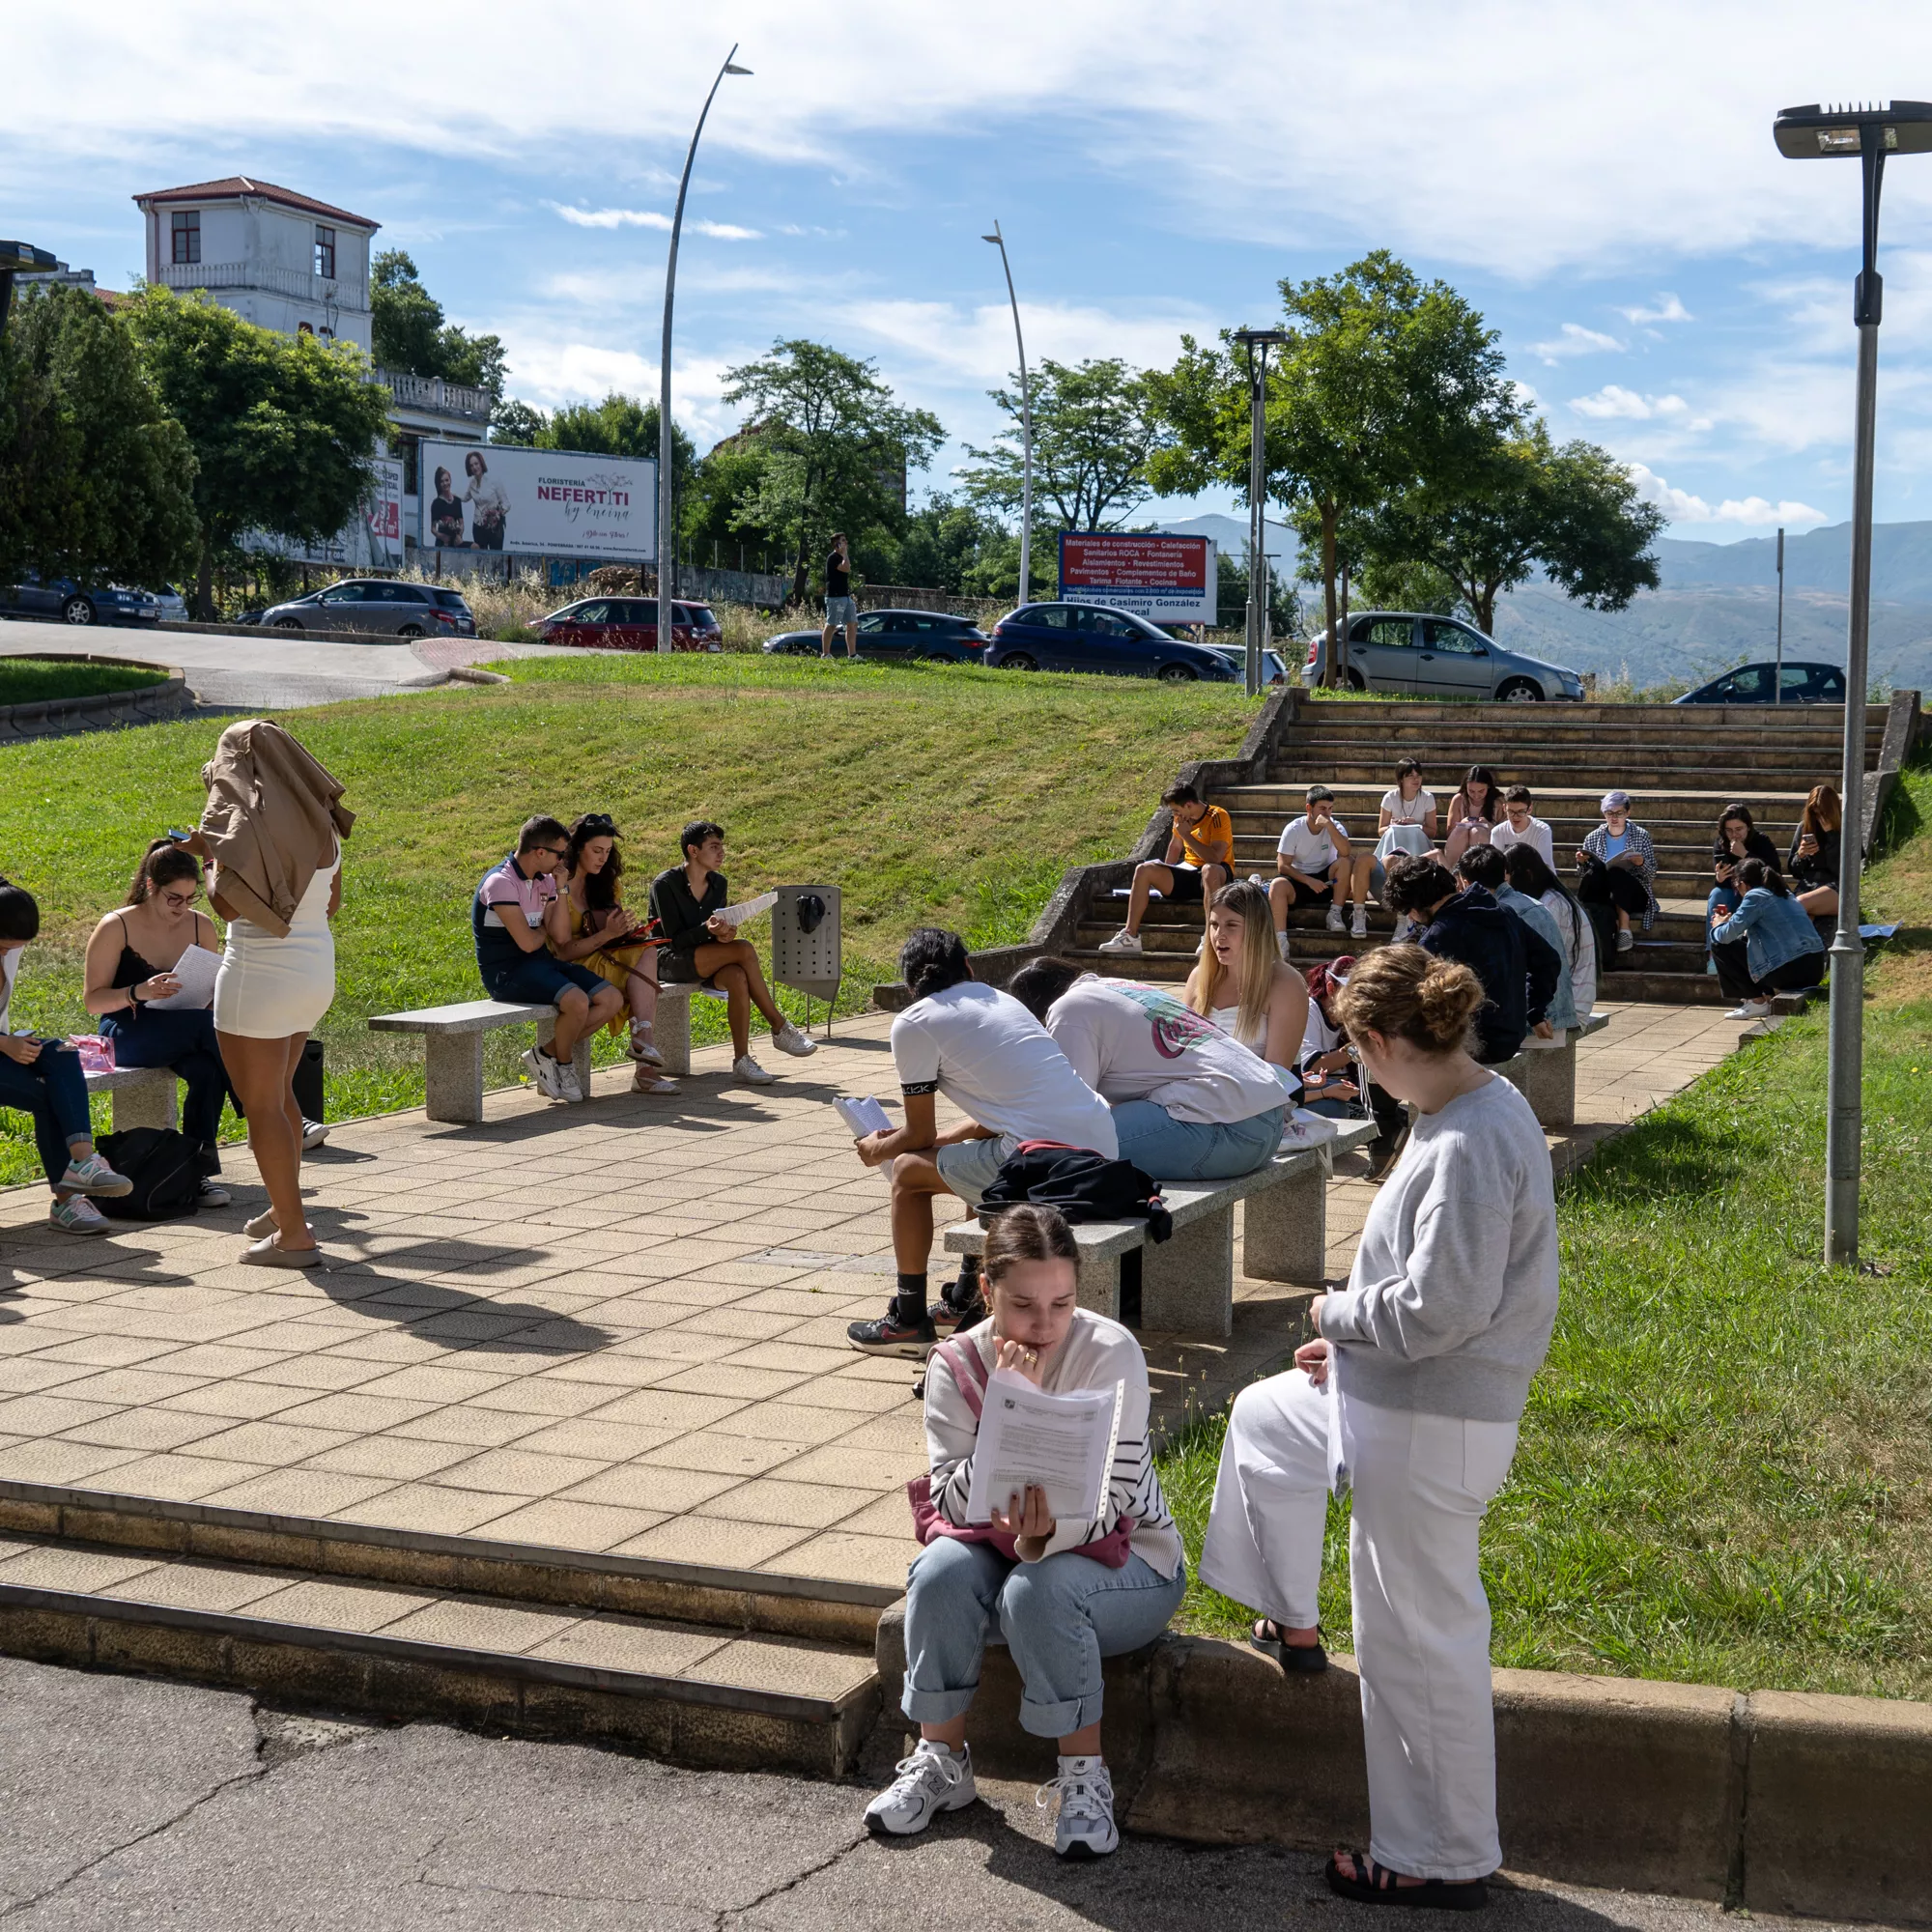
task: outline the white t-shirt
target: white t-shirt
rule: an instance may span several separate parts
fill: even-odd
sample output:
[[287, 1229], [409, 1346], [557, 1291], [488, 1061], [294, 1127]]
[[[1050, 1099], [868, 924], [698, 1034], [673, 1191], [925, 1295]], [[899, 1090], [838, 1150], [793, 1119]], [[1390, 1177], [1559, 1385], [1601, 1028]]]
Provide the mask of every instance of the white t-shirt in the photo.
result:
[[890, 1039], [903, 1094], [940, 1093], [981, 1127], [1021, 1140], [1047, 1140], [1118, 1157], [1118, 1138], [1107, 1103], [1079, 1076], [1053, 1038], [1014, 998], [990, 986], [969, 980], [913, 1003], [894, 1021]]
[[1595, 933], [1588, 917], [1580, 912], [1563, 893], [1553, 890], [1542, 895], [1541, 902], [1551, 915], [1564, 936], [1570, 959], [1570, 976], [1574, 1002], [1579, 1017], [1587, 1016], [1593, 1009], [1597, 989], [1597, 960]]
[[1380, 810], [1389, 813], [1391, 824], [1424, 824], [1428, 815], [1436, 810], [1436, 802], [1433, 793], [1427, 788], [1420, 788], [1413, 799], [1404, 799], [1399, 786], [1385, 791], [1380, 802]]
[[1524, 831], [1519, 835], [1506, 817], [1498, 821], [1490, 834], [1489, 841], [1494, 849], [1506, 853], [1516, 845], [1526, 844], [1536, 850], [1550, 868], [1554, 871], [1553, 839], [1550, 826], [1546, 822], [1531, 815]]
[[8, 1032], [8, 1019], [15, 980], [24, 949], [16, 948], [0, 956], [0, 1035]]
[[1177, 1121], [1198, 1123], [1228, 1123], [1249, 1119], [1284, 1105], [1284, 1092], [1272, 1069], [1249, 1049], [1181, 1003], [1167, 987], [1087, 976], [1074, 983], [1052, 1007], [1045, 1026], [1081, 1078], [1110, 1102], [1151, 1099]]
[[1330, 823], [1347, 838], [1346, 827], [1336, 820], [1325, 821], [1320, 832], [1311, 828], [1308, 818], [1305, 814], [1289, 822], [1280, 837], [1278, 852], [1296, 870], [1308, 877], [1321, 878], [1335, 862], [1339, 854], [1327, 831]]

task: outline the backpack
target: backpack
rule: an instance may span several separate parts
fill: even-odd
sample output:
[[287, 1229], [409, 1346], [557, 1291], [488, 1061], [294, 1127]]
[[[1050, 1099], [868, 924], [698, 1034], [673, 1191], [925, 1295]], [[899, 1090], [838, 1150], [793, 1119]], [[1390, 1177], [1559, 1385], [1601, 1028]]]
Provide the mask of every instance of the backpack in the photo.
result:
[[174, 1128], [134, 1127], [101, 1137], [97, 1145], [100, 1155], [134, 1183], [131, 1193], [122, 1197], [93, 1197], [101, 1212], [111, 1218], [145, 1221], [196, 1213], [203, 1176], [197, 1146]]
[[1056, 1208], [1069, 1223], [1146, 1220], [1150, 1240], [1166, 1241], [1172, 1235], [1172, 1220], [1151, 1179], [1126, 1159], [1108, 1159], [1094, 1151], [1044, 1142], [1026, 1142], [1007, 1159], [981, 1199], [980, 1217], [983, 1222], [1003, 1208], [1031, 1203]]

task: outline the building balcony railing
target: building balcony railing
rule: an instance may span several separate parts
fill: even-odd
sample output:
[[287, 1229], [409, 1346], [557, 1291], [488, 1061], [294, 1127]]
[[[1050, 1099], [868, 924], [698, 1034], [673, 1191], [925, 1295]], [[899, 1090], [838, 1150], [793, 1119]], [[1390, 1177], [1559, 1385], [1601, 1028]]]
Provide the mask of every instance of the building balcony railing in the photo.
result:
[[347, 312], [365, 313], [369, 309], [365, 291], [356, 285], [273, 265], [238, 263], [162, 264], [156, 279], [160, 285], [176, 291], [204, 291], [253, 290], [336, 307]]
[[396, 406], [418, 409], [460, 417], [486, 425], [490, 421], [494, 400], [488, 390], [444, 380], [378, 368], [372, 372], [371, 380], [389, 386]]

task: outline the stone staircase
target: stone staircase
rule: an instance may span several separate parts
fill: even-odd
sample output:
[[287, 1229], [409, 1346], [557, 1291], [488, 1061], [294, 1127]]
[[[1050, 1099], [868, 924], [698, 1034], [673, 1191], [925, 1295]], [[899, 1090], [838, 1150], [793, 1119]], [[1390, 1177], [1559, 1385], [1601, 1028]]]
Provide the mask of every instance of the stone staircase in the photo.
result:
[[[1711, 884], [1710, 846], [1720, 809], [1742, 800], [1782, 852], [1812, 785], [1838, 781], [1844, 717], [1839, 707], [1442, 704], [1302, 697], [1267, 755], [1264, 781], [1212, 787], [1211, 796], [1233, 818], [1236, 873], [1273, 877], [1279, 830], [1302, 810], [1305, 788], [1320, 780], [1335, 790], [1337, 815], [1353, 837], [1376, 837], [1378, 803], [1402, 755], [1415, 755], [1443, 810], [1470, 764], [1487, 764], [1504, 785], [1522, 781], [1536, 796], [1535, 813], [1551, 825], [1559, 869], [1569, 878], [1582, 836], [1600, 822], [1598, 800], [1614, 786], [1633, 793], [1633, 819], [1648, 831], [1657, 848], [1659, 917], [1619, 967], [1604, 976], [1605, 998], [1689, 1003], [1719, 1000], [1717, 980], [1705, 972], [1702, 905]], [[1101, 972], [1152, 980], [1184, 980], [1201, 943], [1198, 908], [1153, 905], [1142, 929], [1146, 950], [1140, 957], [1102, 954], [1095, 950], [1124, 917], [1124, 900], [1094, 894], [1082, 910], [1073, 952]], [[1303, 965], [1387, 941], [1394, 918], [1376, 906], [1366, 943], [1326, 931], [1324, 912], [1301, 908], [1291, 917], [1291, 957]], [[1867, 772], [1876, 768], [1885, 739], [1887, 708], [1867, 706]]]

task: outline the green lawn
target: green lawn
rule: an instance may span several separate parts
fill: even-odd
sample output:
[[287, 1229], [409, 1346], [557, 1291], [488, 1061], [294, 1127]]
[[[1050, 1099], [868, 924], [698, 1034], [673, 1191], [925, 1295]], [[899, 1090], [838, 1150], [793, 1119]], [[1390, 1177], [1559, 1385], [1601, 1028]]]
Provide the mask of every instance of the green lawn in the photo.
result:
[[[1251, 708], [1236, 690], [943, 668], [867, 668], [746, 656], [611, 658], [510, 662], [510, 685], [451, 688], [282, 716], [342, 781], [360, 821], [348, 844], [337, 1001], [325, 1024], [332, 1119], [420, 1103], [420, 1046], [365, 1029], [368, 1013], [479, 997], [469, 922], [469, 895], [531, 811], [609, 810], [625, 833], [633, 899], [676, 853], [676, 828], [696, 815], [726, 824], [734, 894], [780, 882], [838, 884], [844, 892], [845, 1010], [863, 1007], [915, 923], [952, 924], [980, 946], [1021, 938], [1066, 866], [1126, 851], [1180, 761], [1231, 753], [1245, 731]], [[63, 1034], [92, 1030], [79, 1002], [79, 953], [97, 918], [120, 899], [142, 847], [165, 827], [194, 823], [218, 724], [197, 721], [0, 748], [0, 869], [42, 898], [44, 938], [24, 956], [14, 1022]], [[0, 1115], [0, 1182], [38, 1173], [22, 1118]], [[516, 1030], [491, 1039], [491, 1077], [511, 1080], [523, 1037]], [[697, 1002], [699, 1037], [724, 1037], [721, 1006]]]
[[166, 682], [166, 672], [123, 666], [93, 664], [72, 660], [43, 660], [20, 657], [0, 657], [0, 707], [135, 690]]
[[[1871, 968], [1865, 1048], [1861, 1273], [1821, 1265], [1826, 1032], [1822, 1009], [1745, 1050], [1609, 1145], [1559, 1190], [1563, 1301], [1550, 1359], [1533, 1385], [1517, 1463], [1484, 1531], [1496, 1663], [1772, 1688], [1932, 1697], [1932, 838], [1913, 836], [1932, 811], [1932, 770], [1911, 773], [1891, 824], [1909, 839], [1868, 876], [1870, 916], [1914, 923]], [[1171, 1499], [1197, 1552], [1224, 1424], [1208, 1418], [1163, 1463]], [[1348, 1645], [1347, 1504], [1332, 1504], [1321, 1609], [1331, 1640]], [[1195, 1584], [1185, 1613], [1194, 1628], [1237, 1634], [1245, 1613]]]

